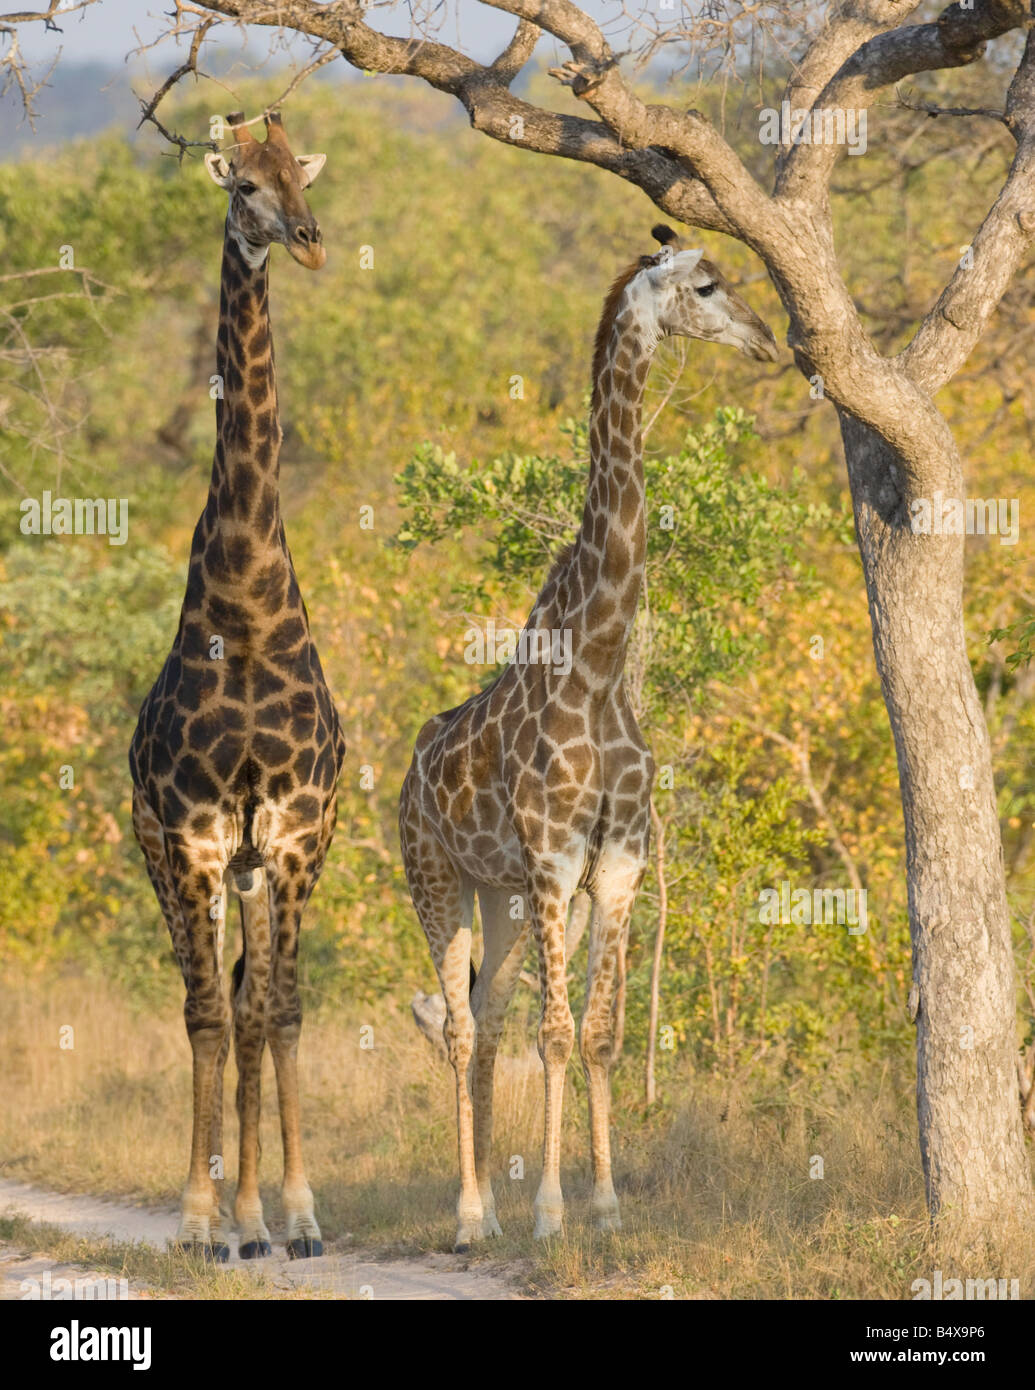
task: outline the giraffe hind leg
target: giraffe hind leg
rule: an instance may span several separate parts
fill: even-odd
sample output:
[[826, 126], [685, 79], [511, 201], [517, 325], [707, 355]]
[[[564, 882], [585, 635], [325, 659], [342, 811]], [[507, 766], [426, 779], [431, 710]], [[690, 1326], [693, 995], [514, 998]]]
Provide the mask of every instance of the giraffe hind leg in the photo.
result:
[[618, 997], [624, 985], [625, 946], [633, 903], [643, 872], [643, 863], [638, 857], [615, 857], [607, 864], [606, 891], [596, 890], [591, 919], [586, 993], [579, 1033], [579, 1047], [586, 1081], [589, 1110], [593, 1177], [592, 1211], [597, 1228], [604, 1231], [621, 1229], [619, 1206], [613, 1185], [610, 1134], [611, 1070], [621, 1049], [624, 1002]]
[[478, 893], [485, 953], [471, 995], [471, 1007], [477, 1024], [473, 1068], [474, 1141], [476, 1174], [483, 1207], [483, 1235], [501, 1235], [490, 1178], [493, 1119], [494, 1070], [497, 1052], [507, 1010], [519, 976], [529, 936], [529, 921], [524, 917], [513, 919], [510, 913], [511, 896], [507, 891], [479, 887]]
[[400, 818], [400, 837], [411, 899], [426, 936], [447, 1009], [443, 1031], [448, 1057], [455, 1076], [460, 1183], [454, 1251], [467, 1251], [473, 1241], [482, 1238], [484, 1212], [475, 1163], [472, 1073], [476, 1027], [471, 1005], [471, 929], [474, 895], [473, 886], [460, 875], [428, 827], [404, 788]]
[[297, 1056], [302, 1014], [297, 981], [297, 959], [302, 913], [315, 877], [289, 865], [296, 859], [301, 865], [305, 857], [289, 848], [268, 852], [266, 862], [272, 918], [272, 960], [267, 1017], [267, 1034], [275, 1068], [284, 1158], [282, 1201], [285, 1215], [287, 1252], [290, 1258], [313, 1258], [323, 1254], [322, 1236], [315, 1215], [313, 1194], [307, 1178], [302, 1156]]

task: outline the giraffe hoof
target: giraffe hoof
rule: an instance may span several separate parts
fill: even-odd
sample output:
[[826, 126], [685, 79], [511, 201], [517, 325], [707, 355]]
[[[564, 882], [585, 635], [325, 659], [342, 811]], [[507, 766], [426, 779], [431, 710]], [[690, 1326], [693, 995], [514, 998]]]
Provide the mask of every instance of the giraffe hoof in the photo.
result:
[[287, 1243], [287, 1252], [290, 1259], [297, 1259], [314, 1258], [323, 1255], [323, 1245], [320, 1239], [305, 1236], [296, 1238]]
[[252, 1240], [239, 1246], [240, 1259], [247, 1260], [272, 1256], [272, 1245], [266, 1240]]
[[203, 1248], [204, 1258], [213, 1262], [224, 1263], [228, 1261], [230, 1252], [229, 1247], [226, 1243], [218, 1242], [207, 1245]]
[[471, 1248], [470, 1242], [458, 1242], [454, 1244], [453, 1253], [460, 1254], [465, 1254], [470, 1252]]

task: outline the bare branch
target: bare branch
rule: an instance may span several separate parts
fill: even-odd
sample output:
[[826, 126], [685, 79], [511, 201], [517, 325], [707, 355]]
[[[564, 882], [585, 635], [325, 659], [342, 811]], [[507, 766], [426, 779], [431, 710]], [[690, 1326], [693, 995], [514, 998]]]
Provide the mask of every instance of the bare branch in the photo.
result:
[[1035, 30], [1029, 34], [1024, 53], [1010, 87], [1006, 105], [1006, 122], [1019, 144], [1005, 183], [973, 240], [970, 257], [963, 258], [937, 302], [924, 319], [912, 341], [898, 359], [911, 378], [933, 394], [959, 370], [979, 340], [1035, 236]]
[[19, 92], [24, 118], [33, 127], [38, 114], [34, 106], [34, 99], [47, 84], [60, 56], [60, 49], [44, 73], [37, 78], [31, 74], [19, 42], [18, 26], [38, 22], [42, 23], [45, 30], [59, 33], [64, 32], [55, 21], [56, 16], [66, 17], [93, 5], [98, 0], [51, 0], [48, 9], [39, 11], [16, 11], [0, 15], [0, 34], [8, 38], [8, 48], [0, 58], [0, 71], [3, 75], [0, 85], [0, 98], [13, 87]]
[[259, 0], [198, 0], [204, 9], [240, 23], [288, 28], [335, 45], [347, 60], [361, 71], [418, 77], [437, 89], [455, 96], [464, 106], [474, 128], [502, 142], [537, 152], [593, 164], [641, 187], [661, 209], [680, 221], [710, 230], [734, 232], [733, 225], [692, 171], [658, 148], [631, 149], [601, 122], [550, 112], [514, 96], [509, 87], [538, 37], [537, 26], [523, 17], [512, 40], [491, 66], [486, 66], [441, 43], [426, 39], [406, 39], [383, 35], [364, 22], [365, 8], [354, 0], [339, 0], [325, 7], [308, 0], [284, 0], [275, 6]]
[[896, 104], [899, 108], [925, 114], [932, 118], [943, 116], [964, 117], [979, 116], [991, 119], [1004, 124], [1009, 130], [1010, 124], [1005, 112], [989, 108], [949, 107], [942, 107], [935, 104], [921, 101], [909, 101], [896, 91]]
[[[847, 59], [819, 94], [813, 106], [818, 109], [863, 111], [871, 107], [882, 89], [916, 73], [971, 64], [983, 56], [987, 41], [1029, 23], [1030, 13], [1025, 0], [974, 0], [974, 9], [964, 9], [952, 2], [933, 23], [897, 28], [872, 37]], [[799, 143], [790, 150], [777, 177], [777, 195], [821, 204], [825, 197], [825, 188], [842, 147], [832, 142]]]
[[[53, 381], [66, 388], [70, 385], [65, 367], [72, 352], [66, 345], [38, 345], [31, 336], [31, 316], [35, 307], [59, 299], [79, 299], [103, 332], [104, 327], [97, 315], [97, 304], [103, 300], [97, 292], [116, 294], [120, 292], [84, 268], [47, 267], [0, 275], [0, 285], [14, 287], [25, 283], [27, 288], [41, 276], [73, 276], [76, 288], [25, 294], [14, 300], [0, 301], [0, 364], [4, 364], [3, 384], [15, 397], [0, 396], [0, 425], [5, 433], [22, 439], [33, 449], [55, 454], [58, 469], [56, 483], [58, 487], [65, 460], [64, 440], [81, 426], [83, 420], [54, 396]], [[12, 407], [16, 398], [28, 403], [29, 411], [24, 417]], [[1, 471], [14, 485], [24, 491], [23, 485], [7, 467]]]
[[203, 142], [191, 141], [168, 130], [155, 115], [156, 108], [172, 88], [188, 73], [198, 77], [197, 62], [201, 44], [209, 30], [220, 21], [211, 17], [195, 28], [187, 59], [165, 81], [148, 102], [141, 101], [142, 113], [138, 127], [146, 122], [152, 122], [166, 140], [178, 147], [178, 158], [181, 163], [188, 149], [200, 147], [217, 150], [219, 144], [213, 140]]
[[859, 48], [878, 34], [899, 23], [920, 1], [896, 6], [892, 0], [877, 0], [870, 4], [853, 4], [851, 0], [832, 8], [823, 27], [809, 46], [801, 62], [795, 65], [784, 95], [791, 107], [811, 109], [818, 95]]

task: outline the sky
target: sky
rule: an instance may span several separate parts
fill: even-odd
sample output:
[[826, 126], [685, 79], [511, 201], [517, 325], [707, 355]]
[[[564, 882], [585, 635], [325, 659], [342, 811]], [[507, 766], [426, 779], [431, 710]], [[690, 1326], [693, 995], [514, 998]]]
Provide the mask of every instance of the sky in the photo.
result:
[[[139, 42], [153, 40], [168, 23], [160, 0], [102, 0], [97, 4], [64, 20], [62, 34], [47, 33], [40, 23], [22, 26], [21, 46], [32, 61], [49, 61], [60, 47], [63, 51], [63, 60], [120, 63]], [[435, 13], [442, 18], [437, 37], [454, 46], [459, 45], [478, 60], [492, 58], [505, 44], [517, 23], [512, 16], [495, 11], [476, 0], [447, 0]], [[371, 25], [393, 35], [410, 32], [410, 6], [398, 4], [371, 6]], [[584, 0], [583, 8], [600, 21], [613, 20], [622, 8], [617, 0]], [[230, 25], [219, 42], [230, 50], [239, 51], [239, 39]], [[172, 47], [152, 55], [152, 62], [171, 61]], [[263, 43], [263, 36], [253, 39], [253, 50]], [[412, 7], [420, 13], [420, 2]]]
[[[101, 0], [83, 10], [71, 12], [61, 20], [61, 32], [48, 32], [40, 22], [19, 25], [19, 45], [30, 66], [30, 78], [39, 82], [58, 59], [46, 85], [33, 99], [34, 121], [26, 121], [18, 93], [12, 87], [0, 100], [0, 161], [22, 158], [78, 135], [116, 126], [132, 132], [139, 116], [140, 97], [153, 93], [186, 56], [188, 39], [148, 47], [168, 28], [168, 0]], [[407, 36], [429, 11], [435, 37], [483, 62], [494, 58], [508, 42], [517, 24], [513, 17], [476, 0], [370, 0], [370, 23], [384, 33]], [[300, 66], [312, 59], [313, 42], [255, 26], [247, 34], [229, 22], [211, 32], [202, 51], [201, 70], [232, 77], [274, 66]], [[624, 11], [641, 5], [654, 19], [677, 18], [684, 0], [580, 0], [584, 9], [601, 23], [617, 51], [629, 47], [629, 23]], [[541, 37], [536, 59], [551, 65], [567, 60], [567, 50], [549, 35]], [[359, 76], [341, 61], [323, 72], [338, 82]], [[43, 0], [28, 0], [27, 9], [43, 8]]]

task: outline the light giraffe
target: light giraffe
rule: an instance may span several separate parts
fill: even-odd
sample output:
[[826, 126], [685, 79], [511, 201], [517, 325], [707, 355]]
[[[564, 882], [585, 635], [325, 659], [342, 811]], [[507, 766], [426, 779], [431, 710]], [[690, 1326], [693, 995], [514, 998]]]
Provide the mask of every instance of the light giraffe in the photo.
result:
[[[573, 893], [584, 888], [592, 899], [587, 992], [579, 1039], [589, 1098], [594, 1185], [592, 1207], [600, 1229], [621, 1225], [611, 1172], [609, 1117], [615, 985], [632, 907], [646, 865], [653, 763], [622, 686], [625, 655], [638, 604], [647, 546], [641, 434], [642, 395], [658, 341], [672, 335], [730, 344], [758, 360], [776, 360], [775, 337], [700, 251], [684, 249], [669, 227], [657, 227], [653, 234], [664, 246], [622, 272], [607, 295], [595, 342], [589, 440], [590, 470], [583, 520], [575, 542], [558, 557], [527, 621], [514, 662], [484, 691], [426, 723], [418, 738], [400, 800], [400, 837], [411, 895], [429, 944], [446, 1003], [445, 1042], [456, 1076], [460, 1182], [456, 1250], [499, 1230], [490, 1178], [493, 1073], [505, 1012], [521, 968], [530, 926], [538, 948], [541, 1002], [538, 1044], [545, 1071], [545, 1127], [542, 1178], [535, 1201], [535, 1235], [548, 1237], [561, 1227], [560, 1136], [564, 1075], [575, 1038], [566, 985], [565, 918]], [[485, 953], [476, 976], [469, 960], [474, 893], [478, 892]], [[570, 631], [572, 660], [552, 665], [550, 633]]]
[[[177, 1241], [221, 1261], [228, 1257], [228, 1220], [223, 1208], [222, 1084], [232, 1019], [238, 1071], [240, 1162], [235, 1214], [244, 1259], [272, 1253], [257, 1187], [261, 1057], [268, 1038], [275, 1063], [284, 1152], [283, 1198], [289, 1255], [319, 1255], [323, 1248], [301, 1155], [296, 1050], [301, 1022], [296, 966], [302, 912], [322, 866], [333, 831], [344, 740], [314, 644], [285, 538], [279, 503], [280, 426], [268, 308], [268, 247], [279, 241], [301, 265], [318, 270], [325, 262], [321, 233], [302, 192], [319, 174], [325, 155], [293, 156], [278, 115], [268, 117], [266, 142], [255, 141], [239, 113], [227, 117], [237, 141], [229, 161], [218, 153], [205, 156], [210, 175], [230, 195], [223, 249], [217, 369], [223, 392], [216, 405], [217, 440], [208, 501], [195, 530], [178, 634], [159, 678], [143, 704], [130, 752], [134, 825], [186, 985], [185, 1019], [193, 1054], [193, 1124], [190, 1165]], [[242, 943], [228, 1002], [222, 967], [227, 886], [241, 897]]]

